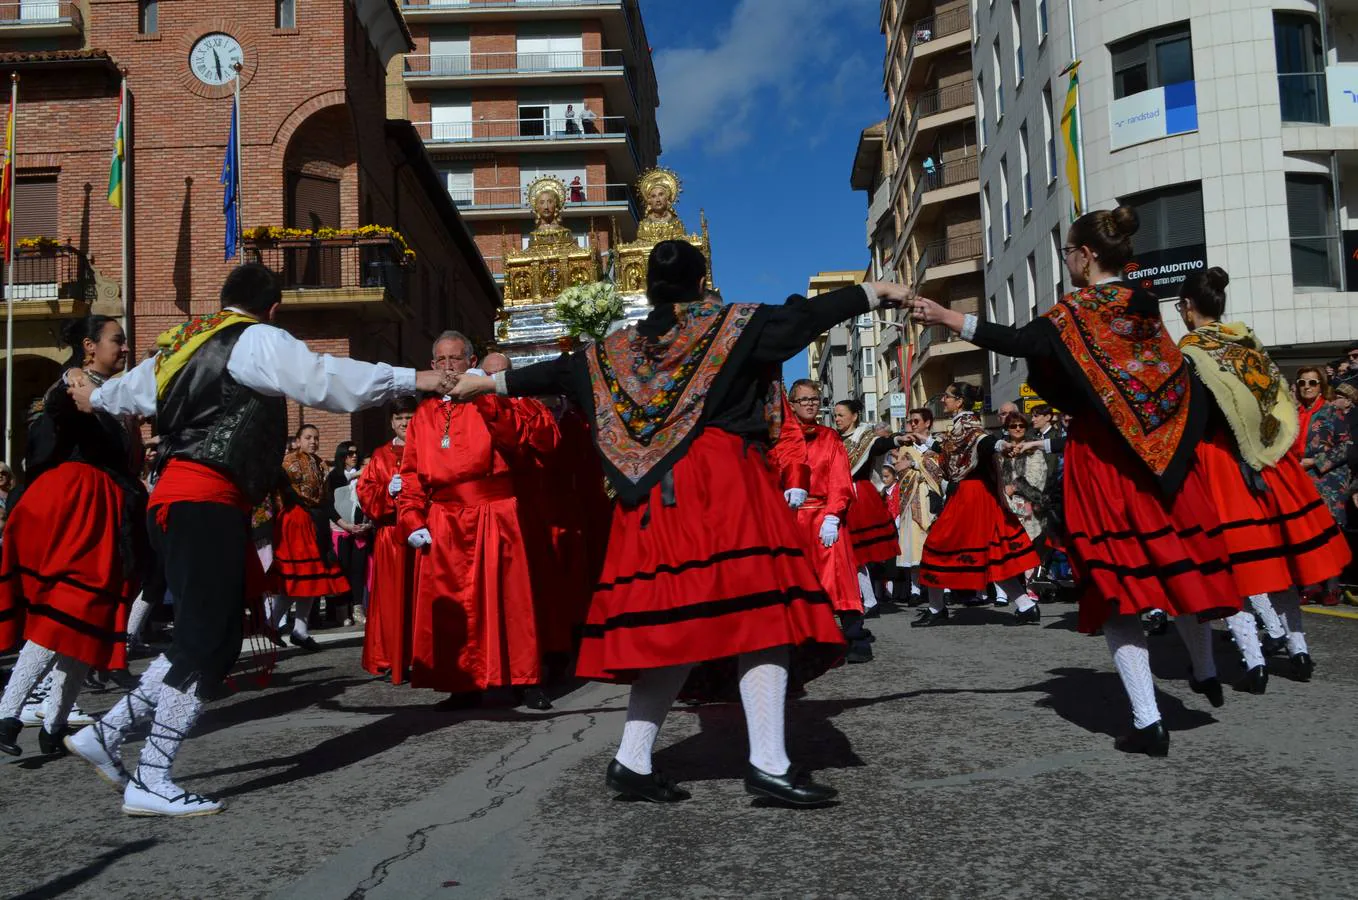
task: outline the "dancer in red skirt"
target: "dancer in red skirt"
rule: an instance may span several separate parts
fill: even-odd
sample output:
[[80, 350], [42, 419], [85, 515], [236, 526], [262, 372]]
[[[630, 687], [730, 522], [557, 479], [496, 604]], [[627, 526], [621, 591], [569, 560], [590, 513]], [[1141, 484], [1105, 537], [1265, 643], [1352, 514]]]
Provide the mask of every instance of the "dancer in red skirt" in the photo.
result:
[[952, 427], [939, 443], [939, 463], [951, 493], [925, 539], [920, 562], [920, 585], [927, 593], [927, 604], [911, 627], [926, 627], [944, 624], [948, 618], [944, 591], [976, 593], [996, 584], [997, 595], [1016, 598], [1014, 624], [1040, 624], [1040, 609], [1025, 587], [1025, 573], [1037, 567], [1039, 560], [1021, 523], [1001, 499], [995, 453], [1004, 451], [1004, 445], [985, 432], [978, 416], [971, 411], [980, 398], [978, 388], [966, 382], [954, 382], [945, 391], [942, 398], [943, 411], [952, 416]]
[[376, 525], [372, 563], [372, 582], [362, 656], [363, 669], [374, 674], [388, 674], [392, 684], [398, 685], [407, 680], [411, 662], [412, 612], [415, 555], [398, 526], [396, 500], [403, 488], [400, 472], [407, 428], [416, 407], [415, 399], [402, 397], [392, 404], [390, 422], [394, 438], [373, 453], [355, 485], [362, 512]]
[[1118, 749], [1164, 756], [1170, 740], [1156, 704], [1145, 635], [1137, 614], [1158, 607], [1172, 614], [1191, 655], [1197, 686], [1221, 696], [1211, 649], [1211, 632], [1200, 621], [1232, 614], [1241, 607], [1208, 478], [1198, 458], [1211, 401], [1164, 327], [1155, 295], [1121, 285], [1120, 272], [1130, 257], [1138, 219], [1133, 209], [1087, 213], [1072, 224], [1063, 253], [1075, 291], [1060, 298], [1047, 313], [1019, 329], [984, 322], [921, 298], [914, 301], [913, 320], [926, 324], [942, 324], [985, 349], [1030, 360], [1029, 382], [1042, 397], [1074, 417], [1066, 446], [1064, 485], [1069, 552], [1080, 576], [1079, 628], [1087, 634], [1102, 628], [1132, 705], [1134, 731], [1117, 742]]
[[296, 434], [297, 449], [287, 454], [283, 460], [282, 513], [275, 521], [273, 574], [277, 577], [281, 592], [274, 605], [271, 625], [278, 630], [288, 609], [293, 609], [293, 620], [288, 640], [295, 646], [313, 652], [323, 649], [309, 633], [308, 619], [317, 598], [348, 593], [349, 583], [338, 563], [329, 534], [329, 523], [335, 515], [326, 487], [321, 460], [317, 454], [320, 438], [316, 425], [302, 425]]
[[[1237, 587], [1266, 621], [1273, 606], [1280, 608], [1288, 624], [1287, 647], [1295, 677], [1309, 681], [1314, 667], [1304, 634], [1298, 589], [1338, 576], [1352, 559], [1347, 542], [1311, 479], [1289, 451], [1296, 439], [1299, 419], [1284, 377], [1251, 330], [1244, 323], [1221, 323], [1229, 274], [1217, 267], [1188, 275], [1181, 288], [1178, 310], [1191, 332], [1180, 341], [1181, 348], [1216, 401], [1217, 409], [1201, 454], [1222, 521]], [[1240, 613], [1227, 620], [1249, 668], [1242, 687], [1263, 694], [1268, 676], [1253, 615]]]
[[[126, 668], [126, 623], [130, 604], [137, 594], [147, 551], [142, 524], [146, 495], [140, 480], [142, 449], [136, 419], [77, 411], [61, 380], [45, 394], [39, 414], [30, 427], [24, 462], [25, 484], [10, 498], [0, 563], [0, 651], [24, 642], [0, 702], [0, 752], [19, 756], [20, 711], [29, 692], [51, 672], [50, 686], [42, 708], [43, 725], [38, 742], [42, 753], [62, 753], [68, 717], [87, 671]], [[97, 314], [65, 324], [62, 341], [73, 349], [68, 368], [81, 369], [89, 380], [100, 384], [123, 370], [126, 363], [126, 338], [117, 320]]]
[[885, 563], [894, 562], [899, 548], [895, 522], [882, 497], [880, 471], [888, 453], [896, 447], [894, 441], [870, 426], [861, 423], [862, 405], [858, 400], [846, 399], [836, 403], [833, 414], [835, 425], [847, 451], [854, 484], [854, 502], [850, 508], [846, 523], [858, 567], [858, 580], [865, 608], [869, 610], [877, 606], [875, 582], [871, 572]]
[[652, 770], [652, 751], [660, 726], [693, 664], [737, 655], [750, 749], [747, 791], [795, 805], [821, 805], [836, 794], [792, 767], [785, 752], [783, 720], [790, 646], [842, 642], [829, 599], [820, 585], [795, 520], [761, 450], [770, 439], [767, 412], [771, 366], [782, 363], [831, 326], [911, 294], [900, 286], [880, 283], [848, 288], [787, 306], [726, 305], [706, 292], [706, 259], [684, 241], [661, 241], [650, 254], [647, 293], [653, 308], [646, 320], [556, 360], [493, 376], [462, 376], [453, 391], [463, 399], [492, 391], [516, 395], [568, 394], [593, 416], [596, 444], [618, 499], [604, 567], [585, 628], [577, 674], [600, 680], [633, 682], [621, 745], [606, 774], [607, 785], [621, 793], [660, 802], [688, 799], [689, 794]]

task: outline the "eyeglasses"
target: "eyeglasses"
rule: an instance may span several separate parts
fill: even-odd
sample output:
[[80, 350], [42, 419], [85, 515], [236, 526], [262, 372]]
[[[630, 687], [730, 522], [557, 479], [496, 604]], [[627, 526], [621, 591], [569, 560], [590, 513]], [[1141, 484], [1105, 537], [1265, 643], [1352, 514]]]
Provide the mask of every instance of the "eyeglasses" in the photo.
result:
[[1071, 253], [1083, 249], [1079, 246], [1064, 246], [1061, 251], [1063, 256], [1068, 255]]
[[820, 402], [818, 397], [804, 397], [802, 398], [794, 399], [790, 401], [794, 405], [817, 404]]
[[1297, 381], [1298, 385], [1316, 387], [1321, 385], [1320, 381], [1316, 379], [1302, 379]]
[[1021, 424], [1006, 425], [1006, 429], [1010, 431], [1022, 431], [1027, 429]]
[[1347, 358], [1350, 360], [1358, 360], [1358, 351], [1349, 351], [1347, 354]]

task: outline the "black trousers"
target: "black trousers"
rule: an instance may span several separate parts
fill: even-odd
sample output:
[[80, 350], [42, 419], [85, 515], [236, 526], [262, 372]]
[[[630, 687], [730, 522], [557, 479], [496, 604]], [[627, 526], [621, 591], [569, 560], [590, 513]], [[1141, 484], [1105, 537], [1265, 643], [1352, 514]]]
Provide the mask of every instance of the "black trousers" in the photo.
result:
[[148, 531], [164, 575], [166, 588], [174, 600], [174, 631], [172, 645], [166, 654], [171, 664], [164, 683], [181, 690], [196, 679], [200, 690], [210, 690], [222, 682], [239, 656], [243, 635], [247, 554], [255, 552], [250, 537], [249, 515], [229, 505], [204, 502], [179, 502], [168, 505], [165, 528], [159, 526], [154, 509], [148, 517]]

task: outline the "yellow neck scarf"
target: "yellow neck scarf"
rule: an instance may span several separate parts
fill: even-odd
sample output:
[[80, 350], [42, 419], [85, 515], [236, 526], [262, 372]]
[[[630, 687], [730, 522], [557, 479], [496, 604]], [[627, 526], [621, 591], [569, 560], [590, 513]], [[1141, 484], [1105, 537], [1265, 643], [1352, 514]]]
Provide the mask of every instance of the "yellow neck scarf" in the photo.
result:
[[222, 329], [242, 323], [257, 324], [259, 319], [234, 310], [222, 310], [209, 316], [195, 317], [181, 325], [166, 331], [157, 338], [158, 353], [155, 365], [158, 399], [163, 398], [171, 381], [204, 343]]

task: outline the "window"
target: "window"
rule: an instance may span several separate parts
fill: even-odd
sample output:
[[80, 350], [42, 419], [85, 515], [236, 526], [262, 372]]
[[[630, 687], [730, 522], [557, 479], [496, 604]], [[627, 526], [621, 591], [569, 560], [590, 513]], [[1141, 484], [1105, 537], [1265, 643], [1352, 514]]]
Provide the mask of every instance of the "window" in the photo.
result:
[[1143, 34], [1130, 39], [1109, 45], [1114, 78], [1114, 100], [1158, 87], [1192, 81], [1194, 76], [1190, 27], [1187, 22]]
[[1015, 65], [1015, 82], [1016, 86], [1022, 83], [1025, 74], [1024, 61], [1024, 54], [1021, 31], [1021, 22], [1019, 4], [1019, 0], [1011, 0], [1011, 27]]
[[864, 378], [875, 378], [875, 347], [864, 347], [862, 350], [862, 373]]
[[276, 0], [276, 5], [275, 27], [279, 29], [296, 29], [296, 5], [295, 0]]
[[1286, 178], [1286, 194], [1294, 288], [1340, 288], [1339, 268], [1342, 263], [1339, 238], [1337, 234], [1330, 178], [1320, 175], [1288, 174]]
[[985, 256], [987, 263], [993, 259], [993, 252], [991, 218], [991, 201], [989, 185], [983, 186], [982, 201], [982, 212]]
[[1314, 17], [1297, 13], [1274, 13], [1275, 47], [1282, 121], [1329, 125], [1324, 51], [1318, 22]]
[[979, 128], [979, 146], [984, 152], [987, 142], [987, 129], [984, 81], [982, 73], [976, 73], [977, 121]]
[[517, 65], [520, 70], [546, 71], [582, 68], [584, 61], [582, 34], [579, 26], [571, 27], [569, 23], [549, 22], [523, 22], [519, 27], [516, 38]]
[[464, 141], [472, 138], [472, 109], [470, 101], [447, 95], [441, 95], [431, 100], [430, 115], [431, 140], [436, 141]]
[[471, 73], [472, 62], [469, 29], [464, 26], [439, 26], [430, 30], [429, 37], [429, 74], [434, 75], [459, 75]]
[[1014, 278], [1011, 276], [1006, 279], [1006, 293], [1005, 318], [1002, 324], [1013, 326], [1016, 325], [1016, 311], [1014, 291]]
[[139, 10], [138, 33], [145, 35], [158, 33], [158, 0], [142, 0], [139, 4]]
[[1049, 28], [1048, 23], [1048, 17], [1047, 0], [1038, 0], [1037, 9], [1038, 39], [1039, 45], [1043, 43], [1047, 36]]
[[1139, 254], [1196, 245], [1205, 244], [1205, 233], [1201, 186], [1197, 181], [1126, 197], [1121, 201], [1137, 210], [1140, 226], [1133, 238], [1133, 252]]
[[[439, 171], [451, 198], [457, 206], [468, 206], [476, 204], [473, 169], [470, 163], [455, 163], [441, 166]], [[492, 191], [490, 197], [484, 198], [486, 202], [497, 203], [501, 198], [497, 194], [515, 194], [512, 188], [508, 191]]]
[[[992, 294], [988, 299], [988, 307], [989, 321], [994, 322], [998, 321], [996, 317], [997, 309], [996, 297]], [[993, 376], [997, 376], [999, 372], [998, 356], [995, 352], [991, 351], [989, 353], [990, 370]]]
[[1008, 184], [1008, 176], [1007, 157], [1002, 157], [1000, 165], [1000, 188], [1003, 230], [1003, 237], [1006, 242], [1012, 235], [1012, 218]]
[[1029, 158], [1029, 145], [1027, 124], [1025, 123], [1020, 126], [1019, 138], [1020, 150], [1020, 167], [1023, 196], [1023, 213], [1025, 217], [1031, 212], [1033, 204], [1032, 182]]
[[876, 392], [865, 392], [863, 396], [864, 418], [865, 424], [874, 425], [878, 423], [877, 396]]
[[997, 37], [992, 46], [992, 67], [995, 74], [994, 97], [997, 123], [1002, 119], [1005, 109], [1004, 105], [1003, 86], [999, 38]]
[[1052, 229], [1050, 241], [1050, 257], [1053, 297], [1061, 297], [1064, 293], [1063, 283], [1064, 259], [1062, 251], [1063, 241], [1060, 226]]
[[1035, 254], [1029, 254], [1026, 261], [1025, 274], [1025, 282], [1026, 296], [1029, 306], [1028, 322], [1034, 321], [1039, 315], [1038, 310]]
[[1046, 152], [1047, 181], [1049, 185], [1057, 179], [1057, 154], [1054, 121], [1053, 96], [1051, 86], [1047, 85], [1043, 91], [1043, 129]]

